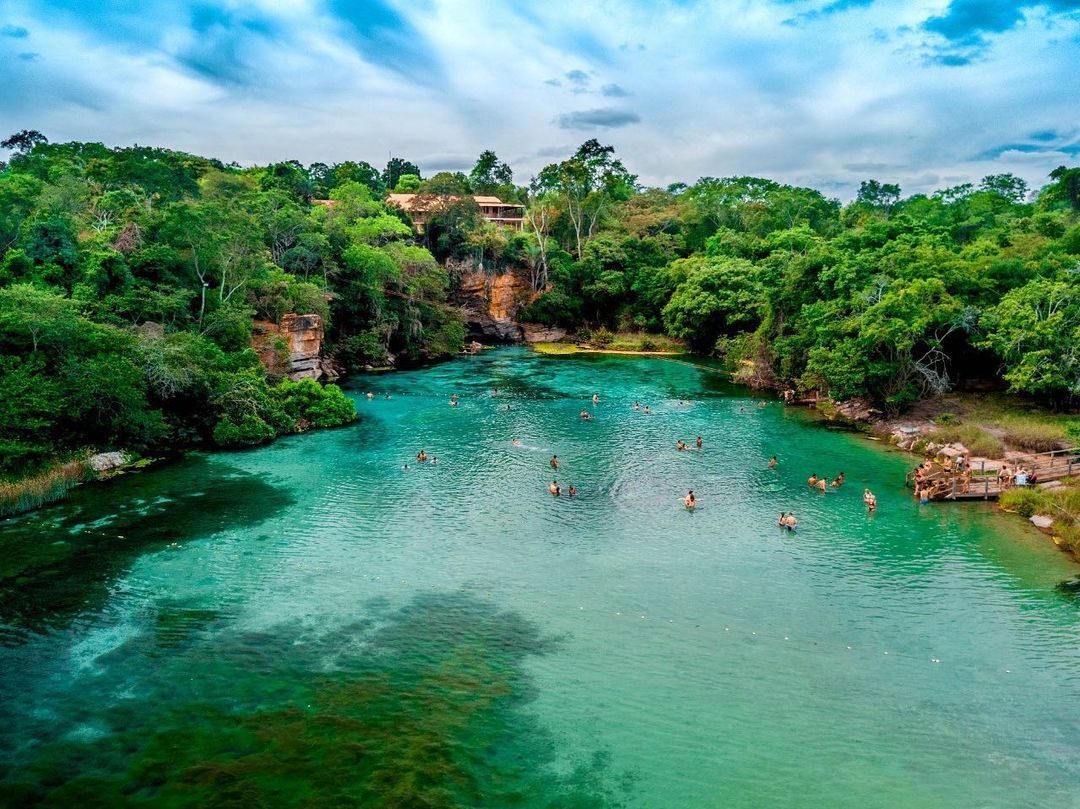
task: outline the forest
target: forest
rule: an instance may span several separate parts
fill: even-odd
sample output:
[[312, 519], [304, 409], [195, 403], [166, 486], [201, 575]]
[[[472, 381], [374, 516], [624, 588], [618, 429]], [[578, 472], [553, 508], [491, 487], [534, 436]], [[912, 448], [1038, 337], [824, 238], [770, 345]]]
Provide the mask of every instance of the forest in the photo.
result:
[[[906, 198], [898, 185], [867, 179], [846, 206], [818, 191], [754, 177], [707, 177], [662, 188], [643, 187], [609, 147], [594, 140], [517, 186], [510, 166], [484, 150], [470, 172], [441, 172], [425, 179], [414, 162], [394, 157], [382, 171], [363, 161], [303, 166], [295, 160], [250, 168], [161, 148], [50, 142], [38, 132], [23, 130], [1, 143], [12, 155], [0, 170], [0, 479], [17, 479], [89, 449], [123, 448], [144, 455], [200, 445], [247, 446], [310, 427], [332, 427], [355, 419], [354, 406], [336, 385], [284, 378], [266, 369], [252, 349], [253, 320], [279, 322], [285, 313], [320, 314], [326, 325], [325, 351], [342, 374], [391, 363], [402, 366], [456, 355], [465, 340], [466, 323], [452, 296], [461, 266], [521, 274], [532, 287], [519, 320], [560, 326], [601, 344], [616, 332], [662, 333], [726, 360], [750, 385], [818, 391], [838, 399], [864, 397], [892, 411], [961, 384], [990, 384], [1064, 409], [1080, 398], [1080, 168], [1059, 167], [1035, 190], [1010, 173]], [[471, 196], [481, 193], [526, 205], [524, 230], [498, 227], [483, 218]], [[436, 202], [422, 232], [385, 197], [390, 192], [428, 194]]]

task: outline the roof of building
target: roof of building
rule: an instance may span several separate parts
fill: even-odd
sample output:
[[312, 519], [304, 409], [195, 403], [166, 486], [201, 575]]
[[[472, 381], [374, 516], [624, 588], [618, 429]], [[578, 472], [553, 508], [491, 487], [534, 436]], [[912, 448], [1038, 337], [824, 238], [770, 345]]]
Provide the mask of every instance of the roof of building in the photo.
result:
[[[407, 211], [412, 210], [428, 210], [445, 201], [455, 202], [462, 197], [455, 195], [445, 195], [398, 193], [390, 193], [386, 201]], [[523, 209], [524, 206], [512, 203], [505, 203], [496, 197], [478, 195], [471, 198], [479, 205], [494, 206]]]

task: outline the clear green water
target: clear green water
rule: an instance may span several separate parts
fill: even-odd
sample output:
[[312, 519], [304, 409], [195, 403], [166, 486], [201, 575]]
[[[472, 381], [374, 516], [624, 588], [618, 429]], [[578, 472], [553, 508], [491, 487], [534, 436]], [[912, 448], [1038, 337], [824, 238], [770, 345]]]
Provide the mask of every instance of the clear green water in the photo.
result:
[[[1066, 586], [1078, 570], [1042, 538], [976, 507], [917, 507], [900, 486], [907, 461], [852, 435], [828, 431], [773, 403], [763, 409], [712, 374], [678, 362], [630, 358], [546, 358], [510, 348], [415, 372], [360, 381], [379, 397], [359, 400], [361, 422], [347, 429], [297, 437], [255, 451], [194, 457], [152, 473], [81, 490], [67, 503], [0, 525], [0, 802], [7, 805], [316, 806], [965, 807], [1080, 806], [1080, 603]], [[822, 496], [806, 489], [805, 477], [844, 470], [849, 483]], [[552, 452], [564, 462], [557, 478], [581, 489], [574, 500], [547, 495]], [[797, 512], [800, 532], [785, 536], [773, 525], [780, 508]], [[880, 511], [868, 516], [859, 498], [864, 484], [879, 494]], [[705, 451], [676, 453], [673, 441], [700, 434]], [[402, 471], [421, 446], [440, 463]], [[680, 505], [688, 487], [701, 497], [695, 514]], [[653, 406], [651, 417], [631, 410], [634, 399]]]

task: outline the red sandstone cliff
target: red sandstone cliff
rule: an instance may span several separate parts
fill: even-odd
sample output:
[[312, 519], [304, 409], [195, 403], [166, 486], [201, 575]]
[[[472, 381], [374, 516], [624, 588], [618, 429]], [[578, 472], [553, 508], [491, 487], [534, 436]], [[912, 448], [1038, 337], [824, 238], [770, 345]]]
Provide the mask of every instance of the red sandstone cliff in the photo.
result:
[[333, 374], [323, 363], [320, 355], [324, 333], [321, 316], [313, 314], [287, 314], [282, 317], [280, 325], [265, 321], [255, 321], [252, 344], [269, 373], [297, 380], [304, 378], [319, 379]]

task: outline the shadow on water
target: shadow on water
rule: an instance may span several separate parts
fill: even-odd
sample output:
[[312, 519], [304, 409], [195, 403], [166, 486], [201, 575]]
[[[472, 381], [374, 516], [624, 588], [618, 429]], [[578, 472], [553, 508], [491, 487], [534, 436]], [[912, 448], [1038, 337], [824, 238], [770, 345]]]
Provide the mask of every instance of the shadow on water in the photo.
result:
[[[0, 767], [0, 788], [18, 804], [56, 806], [152, 805], [156, 806], [611, 807], [632, 785], [625, 779], [614, 788], [606, 756], [597, 755], [564, 773], [555, 769], [555, 740], [528, 709], [535, 688], [524, 666], [527, 657], [549, 653], [559, 643], [518, 614], [462, 593], [423, 594], [395, 613], [375, 603], [366, 610], [372, 617], [324, 633], [294, 622], [260, 633], [195, 628], [185, 644], [151, 663], [161, 646], [153, 633], [135, 638], [98, 660], [101, 672], [69, 698], [78, 702], [61, 713], [96, 729], [92, 743], [74, 738], [71, 727], [50, 727], [33, 749], [5, 755]], [[141, 699], [119, 699], [114, 695], [134, 689]]]
[[[17, 643], [23, 631], [39, 631], [66, 626], [77, 612], [100, 609], [112, 582], [126, 571], [139, 555], [174, 543], [195, 540], [223, 530], [261, 522], [294, 502], [291, 493], [258, 477], [198, 456], [156, 471], [151, 475], [137, 475], [78, 489], [68, 502], [0, 523], [0, 626], [0, 644]], [[192, 480], [201, 484], [192, 489]]]

